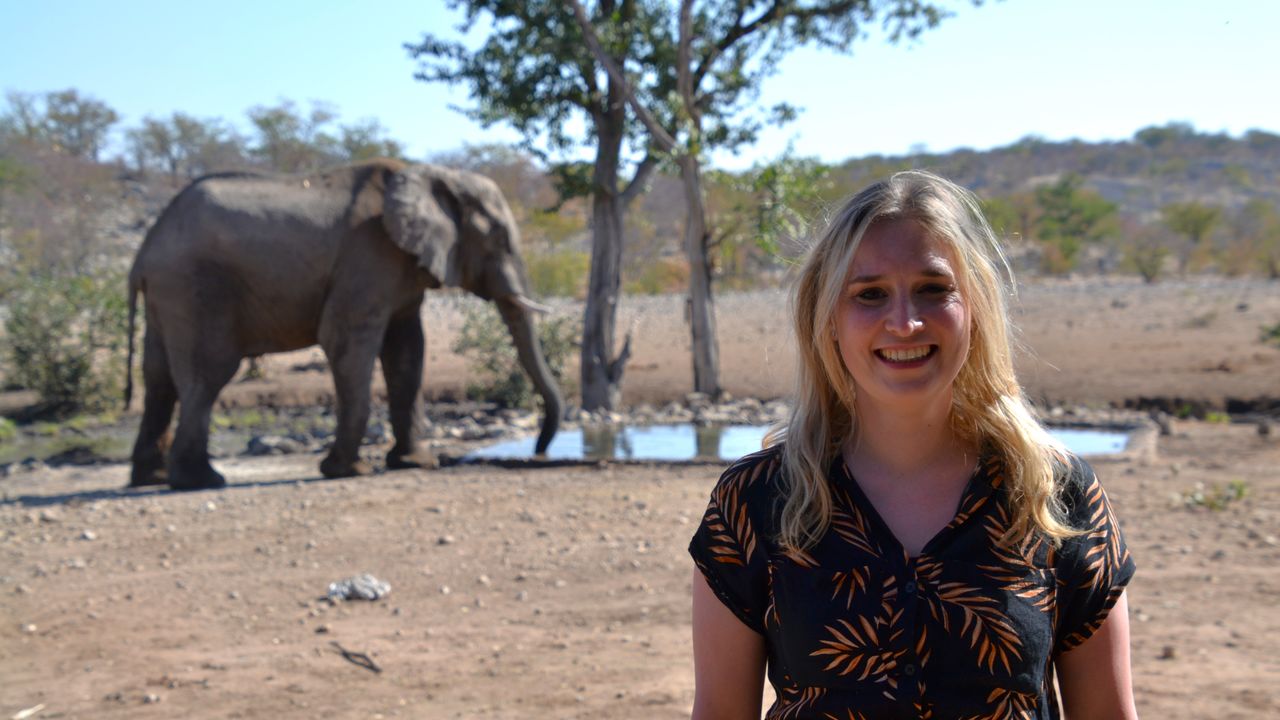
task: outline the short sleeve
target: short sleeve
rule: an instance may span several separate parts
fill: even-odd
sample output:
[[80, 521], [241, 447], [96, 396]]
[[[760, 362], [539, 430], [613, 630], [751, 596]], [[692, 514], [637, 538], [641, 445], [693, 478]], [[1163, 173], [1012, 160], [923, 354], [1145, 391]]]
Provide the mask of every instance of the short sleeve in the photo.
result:
[[1070, 525], [1084, 534], [1064, 540], [1057, 561], [1059, 601], [1059, 614], [1054, 654], [1065, 652], [1082, 644], [1101, 626], [1135, 572], [1136, 568], [1105, 492], [1092, 468], [1083, 460], [1074, 457], [1067, 469], [1063, 497]]
[[764, 620], [769, 594], [767, 554], [757, 533], [759, 529], [753, 519], [753, 497], [765, 468], [750, 456], [726, 470], [713, 491], [706, 511], [688, 549], [696, 565], [717, 597], [748, 627], [761, 634], [765, 633]]

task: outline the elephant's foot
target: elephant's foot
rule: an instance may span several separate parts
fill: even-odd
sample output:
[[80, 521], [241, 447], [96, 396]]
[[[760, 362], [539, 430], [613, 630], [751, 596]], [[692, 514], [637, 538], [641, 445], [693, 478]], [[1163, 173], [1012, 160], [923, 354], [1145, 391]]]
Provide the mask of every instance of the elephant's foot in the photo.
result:
[[403, 452], [393, 448], [386, 457], [386, 467], [391, 470], [410, 469], [433, 469], [439, 467], [439, 461], [433, 452], [425, 448], [415, 448], [408, 452]]
[[214, 469], [207, 462], [201, 463], [171, 463], [168, 472], [168, 484], [174, 490], [186, 491], [191, 490], [216, 489], [224, 487], [226, 483], [225, 477]]
[[153, 458], [140, 460], [135, 459], [132, 464], [130, 480], [128, 487], [147, 487], [168, 484], [169, 480], [168, 473], [163, 458], [157, 456]]
[[327, 478], [341, 478], [368, 475], [372, 473], [372, 468], [368, 463], [358, 459], [352, 462], [340, 460], [331, 453], [320, 463], [320, 472]]

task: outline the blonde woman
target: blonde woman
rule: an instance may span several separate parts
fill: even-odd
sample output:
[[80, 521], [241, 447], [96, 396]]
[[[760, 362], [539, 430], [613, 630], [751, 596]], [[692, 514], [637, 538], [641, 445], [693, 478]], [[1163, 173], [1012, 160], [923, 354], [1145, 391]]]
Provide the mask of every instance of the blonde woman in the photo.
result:
[[791, 417], [766, 440], [766, 449], [739, 460], [722, 475], [689, 550], [695, 559], [693, 616], [696, 687], [694, 718], [759, 718], [765, 672], [777, 696], [767, 718], [852, 720], [888, 718], [1060, 718], [1059, 701], [1070, 719], [1136, 718], [1130, 679], [1127, 607], [1123, 590], [1135, 569], [1103, 491], [1089, 465], [1067, 453], [1034, 419], [1013, 372], [1005, 295], [1011, 290], [1008, 266], [971, 193], [929, 172], [902, 172], [859, 193], [846, 203], [807, 255], [791, 300], [799, 371]]

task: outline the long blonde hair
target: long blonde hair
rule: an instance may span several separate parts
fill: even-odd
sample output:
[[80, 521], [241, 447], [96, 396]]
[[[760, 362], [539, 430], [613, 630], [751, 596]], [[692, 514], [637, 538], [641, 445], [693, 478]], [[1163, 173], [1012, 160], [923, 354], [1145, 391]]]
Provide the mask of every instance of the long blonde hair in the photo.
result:
[[877, 222], [903, 218], [912, 220], [949, 245], [954, 255], [958, 285], [971, 313], [970, 351], [954, 382], [950, 425], [958, 437], [997, 457], [1001, 462], [1012, 522], [1004, 540], [1021, 539], [1037, 529], [1054, 542], [1077, 533], [1062, 521], [1064, 514], [1058, 497], [1055, 465], [1065, 460], [1064, 450], [1037, 421], [1016, 379], [1012, 361], [1010, 321], [1005, 297], [1014, 293], [1011, 270], [973, 194], [946, 179], [925, 171], [904, 171], [862, 190], [843, 205], [810, 249], [802, 265], [790, 300], [798, 356], [793, 405], [788, 421], [769, 432], [765, 445], [783, 442], [782, 469], [787, 495], [781, 514], [779, 544], [787, 550], [808, 550], [820, 540], [830, 524], [832, 505], [827, 472], [843, 443], [856, 432], [855, 388], [833, 337], [836, 310], [846, 283], [848, 269], [866, 231]]

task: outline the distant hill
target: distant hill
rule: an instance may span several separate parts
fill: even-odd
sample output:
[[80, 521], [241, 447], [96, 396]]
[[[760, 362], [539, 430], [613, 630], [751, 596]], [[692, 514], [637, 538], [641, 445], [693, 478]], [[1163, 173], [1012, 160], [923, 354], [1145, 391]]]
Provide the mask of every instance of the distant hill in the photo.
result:
[[911, 167], [928, 168], [974, 190], [984, 198], [1005, 196], [1034, 188], [1069, 172], [1082, 176], [1086, 186], [1120, 207], [1120, 213], [1144, 219], [1170, 203], [1193, 201], [1237, 210], [1254, 198], [1280, 204], [1280, 135], [1261, 130], [1251, 130], [1239, 139], [1222, 134], [1197, 133], [1191, 126], [1176, 123], [1140, 130], [1130, 141], [1091, 143], [1080, 141], [1052, 142], [1030, 137], [1008, 146], [985, 151], [958, 150], [947, 153], [900, 156], [874, 156], [848, 160], [837, 167], [835, 174], [851, 186], [861, 186], [894, 170]]

